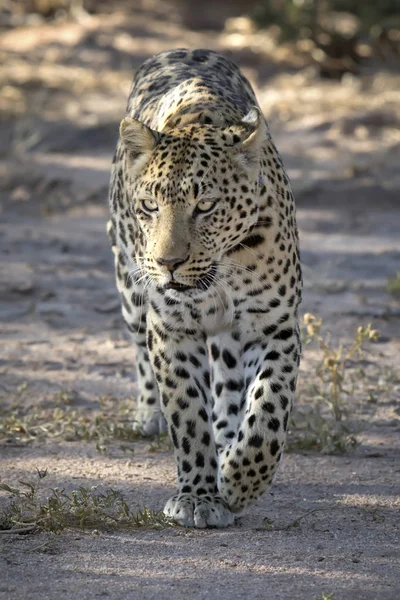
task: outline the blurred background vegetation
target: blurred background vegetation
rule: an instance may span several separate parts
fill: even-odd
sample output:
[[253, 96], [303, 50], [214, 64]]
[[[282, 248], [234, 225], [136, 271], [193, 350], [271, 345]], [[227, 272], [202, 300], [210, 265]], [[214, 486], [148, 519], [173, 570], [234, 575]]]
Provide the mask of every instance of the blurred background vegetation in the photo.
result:
[[400, 0], [204, 0], [197, 2], [186, 0], [166, 0], [160, 3], [142, 0], [117, 0], [109, 3], [104, 0], [0, 0], [0, 27], [4, 29], [28, 23], [74, 18], [79, 19], [86, 15], [110, 13], [120, 10], [130, 12], [150, 10], [157, 4], [158, 10], [164, 6], [166, 20], [171, 20], [171, 12], [187, 27], [196, 30], [226, 30], [232, 33], [247, 33], [263, 31], [269, 44], [287, 45], [318, 65], [321, 77], [339, 78], [346, 72], [357, 73], [360, 65], [373, 58], [390, 62], [400, 54]]
[[283, 42], [294, 40], [308, 42], [308, 46], [303, 43], [302, 48], [308, 48], [313, 56], [321, 65], [321, 75], [339, 75], [347, 71], [356, 72], [358, 63], [374, 55], [381, 57], [398, 54], [400, 38], [400, 0], [371, 1], [367, 0], [261, 0], [254, 8], [251, 15], [258, 27], [275, 27], [277, 41]]

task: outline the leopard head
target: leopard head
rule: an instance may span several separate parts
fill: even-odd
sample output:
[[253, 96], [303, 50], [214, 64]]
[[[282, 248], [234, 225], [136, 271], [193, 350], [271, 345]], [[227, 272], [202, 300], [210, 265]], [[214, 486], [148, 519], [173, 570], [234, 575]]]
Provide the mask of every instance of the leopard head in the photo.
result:
[[132, 256], [141, 273], [157, 285], [182, 292], [206, 290], [224, 269], [224, 256], [247, 236], [257, 220], [259, 209], [258, 196], [261, 148], [266, 137], [266, 123], [258, 109], [253, 108], [248, 115], [236, 124], [226, 127], [205, 124], [193, 123], [160, 132], [151, 129], [142, 123], [129, 117], [123, 120], [120, 127], [121, 143], [124, 149], [126, 202], [134, 240]]

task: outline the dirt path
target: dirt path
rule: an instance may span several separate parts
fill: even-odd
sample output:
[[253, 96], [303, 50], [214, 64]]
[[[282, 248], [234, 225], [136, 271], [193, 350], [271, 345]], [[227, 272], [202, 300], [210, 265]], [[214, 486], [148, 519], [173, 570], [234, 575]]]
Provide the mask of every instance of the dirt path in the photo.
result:
[[[2, 139], [8, 138], [12, 148], [2, 153], [1, 170], [0, 278], [1, 316], [0, 392], [3, 409], [0, 421], [0, 483], [31, 479], [37, 469], [49, 469], [44, 489], [99, 485], [100, 491], [111, 487], [122, 491], [130, 507], [159, 510], [174, 488], [175, 474], [171, 452], [139, 440], [125, 449], [120, 441], [108, 440], [106, 454], [92, 441], [66, 441], [65, 436], [43, 435], [25, 442], [22, 432], [4, 435], [4, 424], [17, 406], [29, 414], [64, 406], [83, 415], [100, 410], [103, 396], [115, 397], [116, 413], [135, 392], [134, 351], [125, 336], [114, 286], [112, 260], [105, 232], [107, 181], [116, 128], [123, 111], [131, 72], [149, 53], [185, 44], [223, 49], [241, 64], [258, 89], [296, 191], [305, 280], [305, 298], [302, 310], [320, 315], [336, 337], [348, 342], [359, 325], [370, 323], [381, 332], [380, 340], [359, 364], [365, 371], [347, 405], [360, 422], [359, 445], [353, 453], [331, 455], [299, 450], [287, 453], [272, 491], [238, 519], [236, 526], [224, 531], [196, 531], [179, 528], [89, 533], [74, 531], [19, 536], [0, 533], [0, 599], [90, 599], [235, 599], [243, 598], [312, 600], [332, 593], [335, 600], [397, 600], [400, 596], [399, 506], [400, 502], [399, 302], [384, 289], [399, 267], [399, 107], [394, 98], [399, 75], [370, 74], [342, 83], [322, 82], [309, 71], [288, 70], [251, 49], [238, 51], [234, 39], [224, 34], [193, 32], [171, 21], [166, 29], [155, 13], [147, 30], [136, 20], [137, 33], [126, 15], [110, 17], [93, 17], [80, 24], [67, 23], [4, 34], [0, 39], [0, 52], [9, 60], [0, 68], [2, 109], [9, 117], [1, 122]], [[306, 351], [302, 369], [300, 404], [315, 379], [315, 351]], [[0, 492], [0, 508], [7, 504], [7, 494]]]

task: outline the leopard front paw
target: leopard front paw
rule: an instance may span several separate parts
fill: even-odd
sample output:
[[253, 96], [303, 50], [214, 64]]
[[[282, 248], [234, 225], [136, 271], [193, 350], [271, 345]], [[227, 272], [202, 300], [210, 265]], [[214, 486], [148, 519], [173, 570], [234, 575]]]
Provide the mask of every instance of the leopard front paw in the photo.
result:
[[175, 495], [168, 500], [164, 509], [164, 514], [183, 526], [202, 528], [221, 528], [226, 527], [232, 524], [234, 520], [234, 516], [220, 496], [205, 495], [198, 497], [194, 495], [185, 493], [181, 493]]
[[147, 436], [152, 436], [167, 432], [167, 424], [165, 419], [163, 415], [160, 410], [138, 410], [135, 415], [135, 420], [132, 427], [135, 432], [141, 433]]

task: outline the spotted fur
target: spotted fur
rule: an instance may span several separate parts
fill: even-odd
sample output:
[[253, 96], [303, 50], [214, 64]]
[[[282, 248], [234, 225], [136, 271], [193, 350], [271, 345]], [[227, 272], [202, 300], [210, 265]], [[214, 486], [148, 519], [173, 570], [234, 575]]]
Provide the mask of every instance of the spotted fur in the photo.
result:
[[222, 527], [233, 523], [233, 516], [269, 488], [282, 455], [296, 384], [300, 353], [297, 311], [301, 296], [301, 278], [294, 202], [290, 185], [250, 84], [233, 63], [211, 51], [179, 49], [165, 52], [146, 61], [136, 73], [126, 115], [122, 123], [111, 176], [109, 232], [115, 256], [117, 286], [121, 297], [123, 316], [136, 344], [139, 394], [137, 418], [139, 427], [150, 435], [161, 431], [165, 423], [173, 443], [178, 475], [178, 493], [168, 501], [164, 511], [183, 525]]

